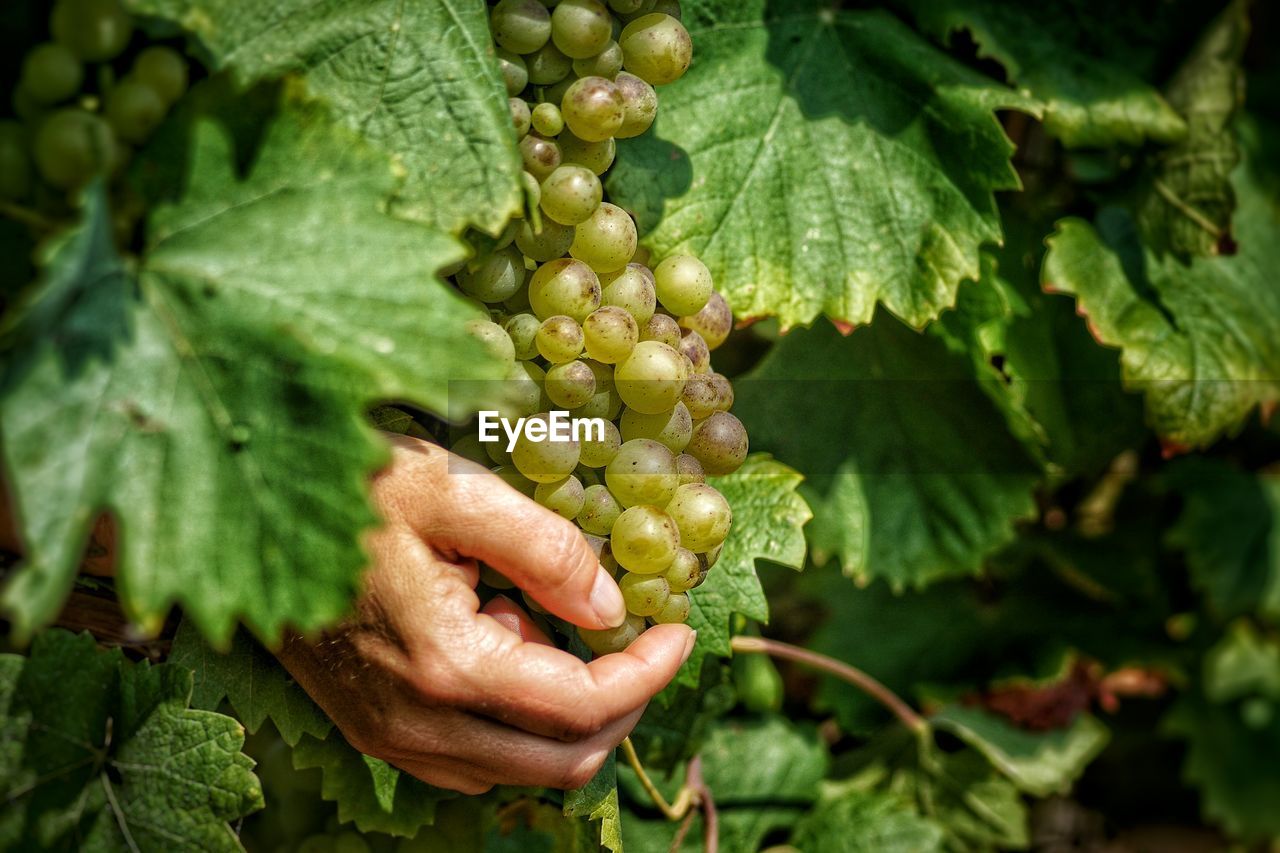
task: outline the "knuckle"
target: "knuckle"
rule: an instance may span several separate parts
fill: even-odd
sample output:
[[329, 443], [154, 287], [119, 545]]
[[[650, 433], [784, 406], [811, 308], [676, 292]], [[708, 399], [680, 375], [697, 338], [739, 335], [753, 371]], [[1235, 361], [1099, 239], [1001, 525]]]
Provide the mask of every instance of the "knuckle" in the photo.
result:
[[599, 733], [604, 727], [606, 722], [601, 712], [595, 708], [576, 708], [559, 720], [558, 735], [560, 740], [571, 742], [587, 739]]

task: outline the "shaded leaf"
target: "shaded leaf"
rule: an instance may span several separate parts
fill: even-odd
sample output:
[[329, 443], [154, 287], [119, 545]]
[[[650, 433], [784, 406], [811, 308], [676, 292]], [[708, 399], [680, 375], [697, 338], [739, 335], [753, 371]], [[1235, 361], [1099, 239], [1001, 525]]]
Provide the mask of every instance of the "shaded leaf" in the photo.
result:
[[618, 799], [616, 754], [611, 754], [600, 771], [585, 787], [565, 793], [563, 813], [566, 817], [599, 821], [599, 846], [615, 853], [622, 853], [623, 848], [621, 819]]
[[855, 787], [844, 789], [823, 798], [815, 808], [798, 822], [791, 840], [793, 846], [808, 853], [923, 853], [942, 850], [943, 832], [935, 823], [918, 814], [903, 803], [899, 797], [887, 793], [867, 791]]

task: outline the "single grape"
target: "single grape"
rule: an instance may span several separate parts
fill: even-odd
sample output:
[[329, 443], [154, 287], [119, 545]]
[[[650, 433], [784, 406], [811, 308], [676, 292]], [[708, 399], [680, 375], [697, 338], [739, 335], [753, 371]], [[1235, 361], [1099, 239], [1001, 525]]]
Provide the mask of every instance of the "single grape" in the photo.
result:
[[535, 272], [529, 282], [529, 296], [535, 315], [543, 320], [556, 315], [566, 315], [578, 322], [585, 320], [600, 304], [600, 286], [597, 276], [585, 263], [569, 258], [562, 258], [542, 264]]
[[622, 96], [624, 116], [623, 122], [615, 134], [619, 138], [630, 138], [642, 135], [652, 124], [658, 112], [658, 97], [653, 87], [636, 75], [622, 71], [613, 80]]
[[652, 574], [640, 574], [628, 572], [620, 579], [619, 584], [628, 612], [640, 616], [651, 616], [662, 610], [670, 596], [670, 589], [664, 576]]
[[730, 474], [740, 466], [747, 456], [749, 444], [747, 433], [738, 418], [726, 412], [717, 411], [695, 425], [692, 437], [686, 451], [701, 463], [706, 473], [715, 476]]
[[683, 592], [698, 585], [702, 575], [702, 567], [696, 555], [685, 547], [680, 547], [677, 552], [670, 566], [665, 570], [664, 575], [672, 592]]
[[536, 345], [539, 353], [552, 364], [566, 363], [575, 359], [582, 353], [584, 339], [582, 327], [570, 317], [562, 315], [553, 315], [542, 322], [536, 337]]
[[616, 143], [612, 137], [598, 142], [588, 142], [573, 135], [571, 131], [564, 129], [558, 139], [564, 162], [584, 166], [598, 176], [603, 174], [613, 163], [616, 153]]
[[619, 429], [612, 421], [601, 418], [600, 422], [603, 427], [603, 436], [597, 440], [593, 437], [585, 439], [581, 442], [580, 464], [592, 469], [604, 468], [616, 455], [622, 443]]
[[[485, 448], [485, 443], [481, 442], [475, 431], [475, 425], [471, 424], [472, 431], [460, 436], [450, 444], [449, 451], [454, 454], [470, 461], [486, 467], [490, 466], [490, 458]], [[451, 464], [450, 471], [454, 470]]]
[[[546, 413], [530, 416], [517, 440], [512, 453], [512, 461], [521, 474], [537, 483], [554, 482], [570, 475], [578, 464], [580, 449], [579, 443], [575, 441], [553, 441], [546, 437], [546, 425], [541, 430], [542, 437], [538, 437], [537, 424], [548, 425], [549, 419]], [[530, 437], [531, 430], [535, 431], [535, 437]]]
[[597, 55], [608, 45], [612, 32], [612, 20], [606, 7], [597, 0], [562, 0], [555, 8], [551, 16], [553, 42], [565, 55], [574, 59], [583, 59]]
[[694, 315], [706, 305], [713, 291], [712, 277], [708, 269], [699, 259], [690, 255], [675, 255], [665, 259], [654, 269], [655, 283], [658, 300], [668, 311], [677, 316]]
[[520, 139], [519, 146], [524, 170], [532, 175], [540, 181], [544, 181], [550, 175], [560, 166], [562, 157], [560, 149], [556, 142], [535, 135], [529, 134]]
[[540, 134], [546, 136], [555, 136], [560, 133], [564, 125], [563, 119], [559, 109], [555, 104], [543, 102], [534, 107], [531, 116], [533, 129]]
[[674, 349], [678, 347], [682, 336], [681, 331], [675, 319], [668, 315], [655, 313], [640, 329], [640, 341], [652, 341], [662, 343]]
[[50, 28], [55, 40], [65, 45], [83, 61], [100, 62], [114, 58], [124, 50], [132, 34], [133, 24], [129, 15], [118, 0], [57, 0], [51, 13]]
[[491, 29], [494, 38], [500, 46], [517, 54], [530, 54], [547, 43], [551, 36], [551, 17], [544, 5], [536, 0], [500, 0], [493, 8], [490, 18]]
[[164, 102], [156, 92], [144, 83], [128, 78], [115, 85], [106, 95], [104, 105], [104, 116], [118, 138], [138, 145], [148, 139], [163, 119], [166, 110]]
[[522, 253], [535, 261], [545, 262], [561, 258], [567, 253], [575, 234], [575, 227], [571, 225], [563, 225], [548, 218], [542, 218], [540, 233], [535, 231], [533, 225], [526, 219], [516, 233], [515, 243]]
[[15, 200], [24, 198], [30, 190], [32, 181], [32, 167], [22, 126], [16, 121], [0, 121], [0, 199]]
[[693, 423], [689, 411], [683, 402], [677, 402], [672, 411], [654, 414], [644, 414], [631, 409], [624, 410], [620, 425], [621, 436], [624, 442], [636, 439], [649, 439], [661, 443], [675, 454], [681, 454], [691, 438]]
[[583, 508], [585, 491], [580, 481], [575, 476], [568, 476], [563, 479], [549, 483], [538, 483], [534, 493], [534, 500], [563, 518], [574, 519]]
[[551, 219], [564, 225], [577, 225], [589, 219], [602, 202], [602, 187], [598, 178], [589, 169], [575, 165], [562, 165], [544, 180], [542, 186], [542, 211]]
[[515, 358], [514, 346], [510, 337], [502, 327], [490, 321], [481, 319], [476, 319], [466, 322], [465, 328], [470, 335], [480, 341], [491, 355], [496, 359], [503, 362], [514, 362]]
[[614, 523], [610, 537], [613, 556], [622, 567], [633, 573], [654, 575], [663, 572], [670, 566], [679, 547], [679, 535], [675, 524], [665, 512], [652, 505], [638, 505], [625, 509]]
[[135, 59], [131, 76], [151, 87], [161, 98], [168, 108], [186, 92], [189, 83], [187, 62], [179, 52], [169, 47], [161, 45], [153, 45], [142, 50]]
[[608, 0], [609, 7], [615, 12], [622, 14], [627, 14], [637, 12], [644, 5], [644, 0]]
[[[508, 372], [504, 386], [504, 414], [518, 416], [529, 416], [541, 410], [543, 391], [542, 387], [545, 375], [541, 368], [531, 362], [525, 361], [516, 361]], [[496, 452], [500, 454], [495, 461], [504, 461], [506, 452], [495, 448], [505, 448], [505, 442], [499, 441], [486, 444], [491, 456]]]
[[41, 104], [52, 104], [67, 100], [79, 92], [83, 79], [83, 68], [79, 59], [68, 47], [56, 42], [46, 42], [31, 49], [24, 58], [19, 86], [34, 100]]
[[513, 97], [519, 95], [529, 83], [529, 72], [524, 58], [517, 54], [500, 47], [495, 51], [506, 90], [509, 96]]
[[608, 536], [612, 530], [613, 526], [623, 509], [604, 485], [593, 485], [585, 488], [583, 504], [575, 520], [582, 529], [590, 533], [602, 536]]
[[574, 135], [585, 141], [602, 141], [613, 136], [622, 125], [624, 118], [624, 104], [622, 94], [612, 81], [603, 77], [591, 76], [579, 78], [567, 90], [561, 103], [561, 110], [567, 126]]
[[617, 42], [610, 39], [604, 49], [597, 54], [587, 58], [573, 60], [573, 70], [580, 77], [598, 76], [613, 80], [621, 70], [623, 62], [623, 57], [621, 49]]
[[492, 472], [508, 485], [527, 497], [532, 498], [535, 493], [537, 484], [520, 473], [514, 466], [507, 464], [495, 468]]
[[516, 247], [509, 246], [468, 264], [456, 277], [459, 286], [464, 292], [485, 303], [497, 303], [506, 299], [516, 292], [524, 282], [525, 272], [522, 255]]
[[733, 323], [732, 311], [723, 296], [714, 290], [701, 310], [695, 314], [681, 317], [678, 322], [682, 328], [700, 333], [709, 350], [714, 351], [723, 343], [730, 333]]
[[687, 594], [682, 592], [674, 592], [669, 594], [666, 601], [661, 609], [651, 617], [656, 624], [682, 624], [688, 621], [690, 609], [690, 600]]
[[708, 373], [690, 375], [682, 392], [681, 399], [688, 407], [692, 416], [696, 420], [704, 419], [716, 411], [728, 411], [731, 407], [734, 399], [732, 386], [726, 378], [719, 374]]
[[705, 483], [705, 472], [697, 459], [686, 453], [679, 453], [676, 458], [676, 465], [679, 481], [681, 485], [692, 483]]
[[656, 305], [656, 297], [654, 288], [645, 268], [638, 264], [629, 264], [607, 281], [607, 275], [601, 275], [602, 287], [602, 305], [610, 305], [624, 308], [636, 321], [639, 333], [653, 316]]
[[666, 506], [666, 511], [676, 523], [680, 532], [682, 546], [696, 553], [707, 551], [723, 542], [727, 536], [731, 525], [732, 515], [728, 502], [714, 487], [706, 484], [688, 484], [679, 486], [673, 498]]
[[628, 614], [626, 621], [620, 627], [596, 631], [579, 627], [577, 630], [580, 637], [590, 650], [599, 656], [624, 651], [645, 629], [644, 618]]
[[700, 334], [695, 331], [685, 331], [677, 349], [689, 359], [695, 374], [707, 374], [710, 370], [710, 350]]
[[591, 369], [581, 361], [571, 361], [553, 366], [547, 371], [545, 383], [545, 392], [552, 402], [565, 409], [576, 409], [591, 399], [595, 393], [594, 375]]
[[637, 232], [633, 220], [623, 209], [607, 202], [602, 202], [588, 219], [578, 224], [570, 251], [572, 256], [587, 263], [598, 273], [607, 273], [623, 269], [634, 254], [637, 244]]
[[682, 20], [682, 10], [679, 0], [655, 0], [652, 6], [652, 11], [659, 13], [666, 14], [679, 20]]
[[534, 358], [537, 354], [536, 341], [536, 336], [542, 322], [536, 317], [529, 313], [520, 313], [507, 318], [502, 326], [512, 340], [516, 359], [524, 361]]
[[638, 335], [638, 327], [633, 317], [623, 309], [615, 306], [602, 306], [587, 317], [582, 326], [586, 353], [592, 359], [607, 364], [615, 364], [625, 359], [636, 346]]
[[60, 189], [69, 190], [80, 188], [96, 175], [105, 173], [115, 161], [115, 146], [110, 128], [102, 119], [86, 111], [74, 107], [55, 112], [42, 122], [36, 134], [34, 144], [34, 159], [41, 176], [50, 184]]
[[615, 385], [624, 403], [631, 408], [646, 414], [655, 414], [672, 409], [680, 398], [688, 373], [686, 361], [682, 355], [670, 346], [654, 341], [642, 341], [636, 345], [629, 356], [615, 368]]
[[716, 564], [723, 549], [723, 543], [707, 552], [698, 555], [699, 560], [703, 568], [704, 575]]
[[679, 485], [674, 456], [668, 448], [656, 441], [645, 439], [635, 439], [623, 443], [605, 470], [606, 484], [622, 506], [629, 507], [644, 504], [663, 507], [673, 497]]
[[525, 138], [531, 127], [531, 113], [528, 105], [522, 98], [514, 97], [508, 99], [512, 124], [518, 140]]
[[528, 56], [525, 61], [528, 75], [528, 82], [536, 86], [549, 86], [558, 83], [568, 77], [572, 67], [572, 61], [550, 42]]
[[627, 24], [618, 40], [624, 54], [624, 68], [654, 86], [670, 83], [680, 78], [688, 68], [692, 57], [692, 44], [689, 34], [680, 21], [671, 16], [659, 13], [651, 13], [636, 19]]

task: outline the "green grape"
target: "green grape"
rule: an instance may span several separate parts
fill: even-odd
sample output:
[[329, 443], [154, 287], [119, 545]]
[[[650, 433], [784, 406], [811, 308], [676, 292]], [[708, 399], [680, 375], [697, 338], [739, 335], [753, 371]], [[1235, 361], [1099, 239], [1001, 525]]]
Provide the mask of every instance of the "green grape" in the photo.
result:
[[682, 624], [688, 621], [690, 609], [690, 599], [686, 593], [678, 592], [669, 594], [667, 599], [662, 608], [651, 617], [656, 624]]
[[336, 853], [334, 845], [333, 839], [327, 835], [321, 833], [317, 833], [304, 838], [299, 844], [297, 848], [297, 853]]
[[605, 49], [612, 34], [612, 20], [606, 7], [597, 0], [562, 0], [555, 8], [551, 16], [552, 39], [557, 47], [567, 56], [574, 59], [582, 59], [595, 56]]
[[597, 439], [593, 437], [581, 441], [582, 447], [580, 457], [580, 464], [590, 469], [604, 468], [616, 455], [622, 442], [618, 428], [612, 421], [601, 418], [600, 422], [603, 427], [603, 434], [601, 438]]
[[679, 318], [678, 323], [682, 328], [696, 332], [701, 335], [709, 350], [714, 351], [723, 343], [730, 333], [733, 323], [732, 312], [726, 300], [717, 292], [713, 291], [704, 307], [695, 314]]
[[[511, 457], [505, 448], [505, 443], [499, 441], [494, 442], [483, 442], [482, 446], [486, 454], [493, 464], [499, 466], [511, 466]], [[540, 389], [537, 390], [540, 396]], [[516, 369], [520, 369], [519, 364]]]
[[680, 547], [677, 552], [670, 566], [665, 570], [664, 575], [672, 592], [682, 592], [695, 587], [699, 584], [703, 576], [703, 570], [696, 554], [684, 547]]
[[575, 518], [583, 508], [585, 491], [580, 481], [571, 475], [561, 480], [550, 483], [541, 483], [537, 485], [534, 495], [535, 501], [560, 516], [571, 520]]
[[144, 142], [151, 135], [162, 120], [166, 110], [164, 102], [158, 93], [145, 84], [127, 77], [115, 85], [106, 95], [104, 105], [104, 117], [120, 139], [136, 144]]
[[124, 50], [132, 34], [132, 20], [118, 0], [57, 0], [50, 17], [50, 27], [55, 40], [65, 45], [83, 61], [100, 62], [114, 58]]
[[524, 58], [517, 54], [500, 47], [495, 51], [503, 81], [508, 95], [513, 97], [519, 95], [529, 83], [530, 75]]
[[[507, 317], [517, 314], [531, 312], [531, 307], [528, 300], [528, 293], [527, 286], [522, 285], [515, 293], [502, 302], [502, 307]], [[502, 319], [505, 323], [506, 316]]]
[[131, 76], [149, 86], [157, 93], [168, 107], [178, 100], [188, 88], [188, 64], [179, 52], [167, 46], [155, 45], [146, 48], [140, 52], [134, 62]]
[[623, 443], [605, 469], [606, 484], [622, 506], [629, 507], [645, 504], [664, 507], [674, 495], [679, 485], [674, 456], [668, 448], [656, 441], [648, 439], [634, 439]]
[[[540, 411], [543, 394], [542, 386], [545, 376], [541, 368], [531, 362], [525, 361], [516, 361], [508, 373], [504, 388], [508, 405], [504, 408], [516, 416], [528, 416]], [[495, 447], [502, 442], [495, 442], [486, 446]]]
[[637, 323], [639, 333], [654, 315], [656, 304], [655, 290], [645, 268], [638, 264], [629, 264], [607, 281], [605, 275], [601, 275], [602, 287], [602, 305], [610, 305], [622, 308], [630, 314]]
[[349, 830], [340, 833], [333, 837], [333, 853], [371, 853], [371, 848], [364, 838]]
[[613, 80], [621, 70], [623, 62], [623, 57], [621, 49], [617, 42], [610, 39], [603, 50], [594, 56], [573, 60], [572, 68], [579, 77], [598, 76]]
[[615, 364], [625, 359], [636, 346], [638, 335], [638, 327], [633, 317], [623, 309], [615, 306], [602, 306], [584, 320], [582, 326], [586, 353], [591, 359], [606, 364]]
[[624, 54], [624, 68], [654, 86], [670, 83], [680, 78], [688, 68], [692, 57], [692, 44], [689, 34], [680, 21], [671, 16], [659, 13], [651, 13], [636, 19], [627, 24], [618, 40]]
[[524, 476], [513, 465], [507, 464], [495, 468], [492, 472], [508, 485], [527, 497], [533, 498], [538, 484]]
[[629, 614], [624, 624], [616, 628], [595, 631], [579, 627], [577, 630], [580, 637], [590, 650], [599, 656], [624, 651], [645, 629], [645, 622], [643, 618]]
[[612, 554], [621, 566], [631, 572], [639, 574], [657, 574], [665, 571], [673, 560], [679, 547], [679, 535], [675, 524], [665, 512], [652, 505], [639, 505], [630, 507], [623, 511], [614, 523], [610, 537]]
[[619, 587], [622, 592], [627, 611], [638, 616], [652, 616], [662, 610], [670, 596], [670, 590], [666, 580], [662, 575], [627, 573], [619, 580]]
[[6, 120], [0, 122], [0, 199], [15, 200], [24, 198], [30, 190], [32, 179], [32, 168], [22, 127], [18, 122]]
[[514, 97], [508, 99], [512, 124], [518, 140], [525, 138], [531, 127], [531, 112], [528, 105], [522, 98]]
[[640, 10], [645, 0], [608, 0], [609, 7], [615, 12], [622, 14], [627, 14], [634, 13]]
[[616, 144], [613, 138], [597, 142], [588, 142], [573, 135], [571, 131], [564, 129], [558, 139], [564, 162], [584, 166], [598, 176], [603, 174], [613, 163], [616, 153]]
[[674, 349], [678, 347], [681, 337], [681, 331], [675, 319], [668, 315], [655, 313], [640, 329], [640, 341], [652, 341], [662, 343]]
[[592, 485], [585, 489], [582, 507], [576, 517], [576, 522], [584, 531], [602, 536], [608, 536], [612, 530], [613, 526], [623, 509], [604, 485]]
[[682, 392], [681, 399], [687, 405], [694, 420], [702, 420], [717, 411], [727, 411], [731, 408], [734, 398], [732, 386], [726, 378], [719, 374], [707, 373], [690, 375]]
[[602, 202], [602, 187], [596, 175], [584, 167], [575, 165], [562, 165], [549, 175], [542, 183], [542, 211], [552, 220], [565, 225], [577, 225], [589, 219]]
[[710, 370], [710, 350], [700, 334], [695, 331], [686, 331], [681, 339], [678, 350], [688, 358], [695, 374], [707, 374]]
[[514, 346], [511, 338], [502, 327], [488, 320], [475, 319], [467, 322], [464, 327], [470, 335], [480, 341], [488, 352], [497, 360], [505, 362], [514, 362], [515, 358]]
[[83, 67], [76, 55], [64, 45], [56, 42], [46, 42], [31, 49], [23, 59], [20, 86], [33, 100], [41, 104], [53, 104], [69, 99], [79, 91], [83, 80]]
[[520, 251], [534, 261], [545, 262], [561, 258], [567, 253], [575, 234], [575, 227], [571, 225], [563, 225], [548, 218], [542, 218], [541, 232], [535, 232], [533, 225], [526, 219], [516, 233], [515, 242]]
[[637, 232], [633, 220], [623, 209], [607, 202], [602, 202], [588, 219], [578, 224], [570, 251], [572, 256], [587, 263], [598, 273], [607, 273], [623, 269], [634, 254], [637, 244]]
[[456, 276], [459, 287], [467, 294], [486, 303], [498, 303], [513, 295], [523, 283], [525, 272], [522, 256], [517, 248], [508, 246], [468, 265]]
[[553, 366], [546, 372], [545, 391], [552, 402], [565, 409], [576, 409], [591, 399], [595, 393], [595, 383], [593, 371], [581, 361], [571, 361]]
[[694, 483], [679, 486], [673, 498], [666, 506], [666, 511], [676, 523], [681, 535], [681, 542], [684, 547], [696, 553], [707, 551], [722, 543], [727, 536], [731, 525], [732, 515], [728, 501], [711, 485]]
[[674, 315], [683, 316], [695, 314], [703, 308], [709, 300], [714, 288], [710, 272], [700, 260], [690, 255], [676, 255], [665, 259], [654, 270], [656, 292], [659, 302]]
[[624, 118], [624, 104], [622, 94], [612, 81], [603, 77], [592, 76], [579, 78], [571, 84], [565, 93], [561, 102], [561, 109], [566, 125], [574, 135], [585, 141], [602, 141], [613, 136], [622, 125]]
[[490, 463], [490, 458], [487, 452], [485, 443], [481, 442], [475, 432], [470, 432], [459, 437], [451, 443], [449, 450], [454, 454], [477, 464], [488, 467]]
[[553, 43], [549, 42], [527, 57], [526, 64], [529, 83], [538, 86], [549, 86], [558, 83], [568, 77], [572, 67], [572, 60], [566, 57]]
[[543, 102], [534, 107], [531, 116], [532, 125], [535, 131], [544, 136], [555, 136], [560, 133], [564, 125], [563, 119], [559, 109], [555, 104]]
[[562, 315], [553, 315], [542, 322], [536, 337], [536, 345], [539, 353], [552, 364], [558, 364], [574, 360], [582, 353], [584, 339], [582, 327], [570, 317]]
[[537, 356], [536, 336], [542, 322], [531, 313], [518, 313], [506, 319], [502, 326], [513, 342], [515, 357], [522, 361], [526, 361]]
[[687, 363], [680, 353], [668, 345], [654, 341], [642, 341], [636, 345], [631, 354], [615, 368], [615, 385], [624, 403], [631, 408], [646, 414], [655, 414], [672, 409], [680, 398], [688, 373]]
[[547, 43], [551, 36], [551, 16], [538, 0], [501, 0], [493, 8], [490, 19], [491, 28], [494, 39], [502, 47], [517, 54], [530, 54]]
[[535, 135], [529, 134], [520, 139], [519, 146], [524, 170], [532, 175], [540, 181], [544, 181], [550, 175], [560, 166], [562, 157], [560, 149], [556, 142]]
[[644, 414], [631, 409], [624, 410], [620, 425], [621, 438], [625, 441], [636, 439], [648, 439], [656, 441], [664, 445], [674, 454], [681, 454], [691, 438], [693, 423], [689, 411], [683, 402], [677, 402], [672, 411], [654, 414]]
[[543, 320], [556, 315], [566, 315], [578, 322], [582, 321], [600, 305], [600, 286], [597, 276], [585, 263], [569, 258], [562, 258], [542, 264], [535, 272], [529, 282], [529, 296], [535, 315]]
[[677, 19], [682, 20], [682, 10], [679, 0], [656, 0], [652, 7], [653, 12], [665, 14]]
[[542, 427], [541, 437], [530, 437], [530, 430], [538, 424], [548, 424], [549, 418], [545, 412], [528, 418], [512, 452], [512, 461], [521, 474], [537, 483], [554, 482], [570, 475], [578, 464], [580, 449], [578, 441], [553, 441], [546, 437], [546, 426]]
[[727, 475], [738, 469], [746, 457], [749, 445], [747, 433], [740, 421], [734, 415], [718, 410], [695, 425], [692, 437], [686, 451], [698, 459], [707, 474], [715, 476]]
[[563, 115], [563, 103], [565, 96], [569, 89], [579, 78], [574, 74], [568, 74], [565, 77], [553, 84], [544, 88], [542, 93], [544, 100], [561, 105]]
[[680, 453], [676, 458], [676, 467], [680, 485], [705, 482], [705, 473], [700, 463], [697, 459], [686, 453]]
[[518, 230], [519, 225], [518, 221], [514, 220], [509, 221], [497, 238], [494, 240], [491, 251], [496, 251], [505, 249], [514, 242], [514, 238]]
[[654, 88], [646, 82], [633, 74], [622, 72], [613, 79], [623, 99], [624, 120], [615, 135], [619, 138], [630, 138], [642, 135], [652, 124], [658, 111], [658, 99]]
[[698, 555], [699, 560], [703, 568], [704, 574], [712, 568], [716, 564], [723, 549], [723, 543], [707, 552]]
[[598, 418], [609, 421], [614, 420], [623, 406], [614, 386], [612, 367], [589, 360], [584, 360], [592, 369], [596, 376], [597, 392], [590, 401], [574, 411], [574, 416], [581, 418]]
[[56, 112], [43, 121], [36, 134], [34, 144], [34, 157], [38, 170], [45, 181], [58, 188], [68, 190], [80, 188], [96, 175], [105, 173], [115, 161], [115, 146], [110, 128], [102, 119], [81, 109], [67, 108]]

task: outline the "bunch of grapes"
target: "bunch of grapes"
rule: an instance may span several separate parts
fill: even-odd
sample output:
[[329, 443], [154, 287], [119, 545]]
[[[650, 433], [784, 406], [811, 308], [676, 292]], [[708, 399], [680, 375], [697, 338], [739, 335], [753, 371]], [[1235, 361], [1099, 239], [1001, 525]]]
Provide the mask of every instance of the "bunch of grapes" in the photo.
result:
[[66, 203], [66, 193], [80, 189], [95, 177], [120, 175], [134, 147], [146, 141], [188, 86], [188, 64], [181, 54], [166, 45], [148, 45], [129, 58], [123, 57], [134, 33], [133, 21], [118, 0], [56, 0], [50, 15], [51, 40], [34, 46], [24, 57], [19, 83], [12, 96], [13, 110], [21, 120], [0, 120], [0, 199], [12, 202], [32, 202], [35, 207], [58, 212]]
[[[599, 655], [624, 649], [648, 624], [687, 621], [690, 591], [701, 584], [718, 557], [731, 525], [731, 507], [705, 477], [733, 473], [747, 456], [748, 438], [742, 423], [729, 412], [735, 397], [730, 382], [711, 368], [711, 354], [732, 330], [732, 313], [702, 261], [690, 255], [674, 255], [650, 268], [629, 213], [603, 200], [599, 177], [614, 160], [614, 138], [643, 133], [657, 113], [654, 85], [676, 80], [690, 64], [690, 40], [679, 20], [678, 3], [649, 0], [547, 0], [501, 0], [492, 9], [491, 22], [508, 90], [525, 165], [530, 210], [499, 238], [491, 249], [454, 271], [457, 286], [481, 305], [491, 319], [473, 321], [469, 330], [510, 365], [517, 414], [543, 420], [552, 409], [601, 423], [604, 434], [580, 441], [534, 440], [524, 431], [508, 455], [503, 442], [481, 442], [473, 428], [453, 443], [454, 452], [492, 468], [502, 479], [561, 516], [575, 521], [619, 583], [630, 615], [620, 628], [579, 632], [586, 644]], [[486, 568], [485, 581], [500, 588], [511, 585]]]

